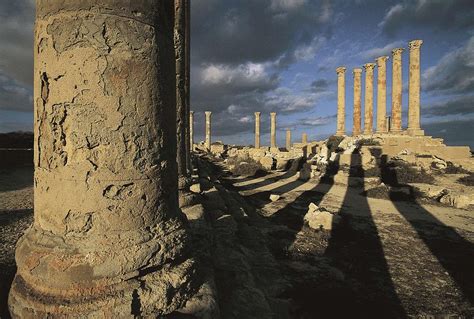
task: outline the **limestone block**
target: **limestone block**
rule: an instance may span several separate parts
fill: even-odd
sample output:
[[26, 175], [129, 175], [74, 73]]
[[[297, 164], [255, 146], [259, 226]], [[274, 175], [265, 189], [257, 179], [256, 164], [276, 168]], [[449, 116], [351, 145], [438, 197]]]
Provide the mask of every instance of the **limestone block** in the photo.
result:
[[465, 195], [459, 194], [447, 194], [442, 197], [441, 196], [440, 202], [447, 205], [457, 208], [468, 208], [471, 203], [471, 201], [469, 197]]
[[276, 164], [276, 168], [277, 170], [281, 170], [286, 168], [289, 161], [290, 160], [286, 159], [278, 158]]
[[313, 207], [309, 207], [308, 211], [304, 218], [304, 220], [310, 228], [317, 230], [322, 230], [320, 229], [328, 230], [332, 230], [334, 225], [340, 222], [341, 217], [333, 214], [327, 211], [317, 208]]
[[280, 199], [281, 196], [276, 194], [271, 194], [269, 198], [272, 202], [274, 202]]
[[298, 178], [299, 180], [303, 180], [305, 181], [310, 179], [311, 177], [311, 164], [307, 163], [304, 163], [302, 168], [299, 172], [299, 176]]
[[188, 206], [182, 209], [182, 211], [186, 216], [188, 220], [204, 220], [205, 218], [205, 212], [204, 207], [200, 204], [195, 204], [197, 205]]
[[440, 198], [448, 193], [447, 189], [441, 186], [433, 185], [422, 183], [409, 183], [409, 186], [411, 186], [416, 197], [420, 197], [423, 198], [436, 200]]
[[273, 166], [274, 160], [272, 157], [267, 157], [267, 156], [260, 159], [260, 164], [267, 170], [271, 170]]
[[194, 183], [196, 184], [192, 184], [190, 187], [190, 191], [196, 193], [200, 193], [201, 191], [201, 184], [199, 183]]

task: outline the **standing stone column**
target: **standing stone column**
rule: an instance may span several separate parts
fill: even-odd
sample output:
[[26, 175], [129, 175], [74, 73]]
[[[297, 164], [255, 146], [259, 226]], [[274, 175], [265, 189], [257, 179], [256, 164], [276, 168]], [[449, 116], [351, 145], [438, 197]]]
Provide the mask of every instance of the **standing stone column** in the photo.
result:
[[356, 68], [353, 70], [354, 82], [354, 95], [353, 118], [353, 136], [356, 136], [361, 134], [361, 79], [362, 69], [360, 68]]
[[404, 50], [403, 48], [397, 48], [392, 51], [392, 103], [390, 132], [395, 133], [400, 133], [402, 130], [402, 54]]
[[190, 142], [189, 140], [190, 146], [190, 150], [193, 151], [194, 151], [194, 111], [190, 111], [189, 118], [189, 128]]
[[206, 117], [205, 124], [205, 142], [207, 150], [210, 151], [211, 149], [211, 118], [212, 112], [208, 111], [206, 112], [205, 113], [205, 119]]
[[414, 40], [409, 43], [410, 56], [409, 67], [409, 94], [408, 117], [408, 130], [407, 130], [410, 135], [424, 135], [424, 133], [420, 126], [420, 57], [420, 48], [423, 42], [422, 40]]
[[291, 149], [291, 131], [292, 130], [288, 129], [286, 131], [286, 147], [287, 151], [290, 151]]
[[271, 114], [270, 112], [271, 118], [271, 148], [275, 148], [277, 147], [276, 138], [276, 114], [277, 113], [273, 112]]
[[255, 112], [255, 148], [260, 148], [260, 112]]
[[302, 136], [302, 142], [303, 144], [307, 144], [308, 142], [308, 138], [307, 133], [303, 133]]
[[378, 71], [377, 74], [377, 114], [376, 133], [387, 133], [386, 118], [386, 62], [389, 56], [383, 56], [376, 59]]
[[176, 103], [177, 117], [176, 126], [177, 130], [176, 134], [177, 138], [177, 160], [178, 174], [178, 188], [181, 194], [187, 187], [189, 183], [187, 162], [188, 160], [188, 152], [187, 145], [188, 141], [187, 130], [187, 125], [189, 117], [187, 110], [187, 95], [188, 91], [186, 85], [186, 47], [185, 43], [186, 15], [185, 0], [175, 0], [174, 40], [176, 67]]
[[337, 101], [337, 128], [336, 135], [341, 136], [345, 134], [345, 75], [346, 67], [340, 67], [336, 69], [337, 75], [338, 94]]
[[176, 94], [175, 54], [173, 44], [173, 2], [136, 0], [123, 5], [120, 1], [105, 0], [99, 1], [38, 1], [36, 2], [34, 91], [35, 143], [34, 224], [18, 242], [16, 250], [17, 273], [11, 287], [9, 298], [9, 309], [13, 318], [96, 318], [129, 316], [156, 317], [170, 313], [183, 306], [190, 293], [193, 263], [187, 256], [186, 232], [178, 206], [176, 152]]
[[366, 63], [364, 67], [366, 73], [365, 80], [365, 101], [364, 105], [365, 113], [364, 130], [364, 134], [373, 134], [373, 75], [375, 64], [373, 63]]

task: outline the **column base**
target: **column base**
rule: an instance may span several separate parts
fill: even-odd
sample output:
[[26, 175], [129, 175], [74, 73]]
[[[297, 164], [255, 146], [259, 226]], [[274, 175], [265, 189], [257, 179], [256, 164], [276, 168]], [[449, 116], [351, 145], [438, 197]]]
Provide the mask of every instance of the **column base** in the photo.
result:
[[406, 130], [407, 134], [407, 135], [414, 136], [424, 136], [425, 134], [424, 135], [424, 130], [418, 129], [411, 129], [409, 128]]
[[336, 134], [334, 135], [339, 136], [344, 136], [345, 134], [345, 132], [336, 132]]

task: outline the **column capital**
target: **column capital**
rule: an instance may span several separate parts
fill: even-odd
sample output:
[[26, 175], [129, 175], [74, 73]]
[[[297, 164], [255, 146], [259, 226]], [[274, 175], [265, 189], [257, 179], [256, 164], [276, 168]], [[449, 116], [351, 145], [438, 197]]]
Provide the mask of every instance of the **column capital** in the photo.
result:
[[194, 111], [189, 111], [189, 112], [192, 116], [194, 113]]
[[207, 116], [209, 116], [213, 113], [210, 111], [206, 111], [205, 114]]
[[374, 69], [376, 65], [375, 63], [367, 63], [363, 65], [363, 66], [366, 71], [366, 72], [370, 70], [374, 70]]
[[270, 115], [272, 116], [276, 116], [277, 113], [275, 112], [271, 112]]
[[423, 43], [423, 40], [413, 40], [409, 42], [409, 49], [412, 50], [416, 50], [420, 48]]
[[403, 48], [396, 48], [392, 50], [392, 54], [393, 56], [402, 54], [405, 49]]
[[261, 115], [261, 112], [254, 112], [254, 115], [258, 117], [259, 116]]
[[362, 72], [362, 68], [354, 68], [353, 70], [353, 74], [356, 75], [360, 75]]
[[341, 66], [342, 67], [338, 67], [336, 70], [336, 73], [339, 75], [343, 75], [345, 73], [346, 69], [345, 67]]
[[376, 58], [376, 62], [378, 67], [385, 65], [386, 61], [390, 58], [387, 56], [383, 56]]

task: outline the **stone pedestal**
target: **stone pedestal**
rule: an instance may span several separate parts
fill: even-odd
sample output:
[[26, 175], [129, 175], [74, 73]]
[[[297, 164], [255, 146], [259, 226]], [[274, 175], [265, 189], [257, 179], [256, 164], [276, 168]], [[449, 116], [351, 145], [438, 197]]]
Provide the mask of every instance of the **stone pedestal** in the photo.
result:
[[9, 308], [13, 318], [61, 318], [160, 317], [184, 306], [193, 285], [193, 261], [188, 258], [187, 232], [183, 225], [183, 216], [178, 209], [176, 151], [176, 91], [175, 54], [173, 46], [173, 2], [134, 0], [124, 5], [116, 1], [38, 1], [36, 8], [34, 89], [35, 143], [34, 224], [18, 242], [16, 252], [17, 272], [10, 291]]
[[345, 75], [346, 67], [340, 67], [336, 69], [337, 75], [338, 94], [337, 97], [337, 127], [336, 136], [343, 136], [345, 133]]
[[410, 56], [409, 67], [409, 94], [408, 117], [408, 125], [407, 134], [416, 136], [423, 135], [425, 131], [421, 130], [420, 121], [420, 52], [420, 48], [423, 42], [422, 40], [414, 40], [409, 43]]
[[373, 134], [373, 75], [375, 64], [373, 63], [368, 63], [364, 65], [365, 73], [366, 71], [365, 82], [365, 100], [364, 109], [365, 115], [364, 120], [364, 134]]
[[277, 148], [276, 137], [276, 114], [277, 113], [274, 112], [270, 113], [271, 117], [271, 148]]
[[205, 113], [205, 142], [206, 148], [209, 152], [211, 149], [211, 120], [212, 112], [208, 111], [206, 112]]
[[391, 128], [390, 132], [395, 133], [400, 133], [402, 130], [402, 52], [405, 50], [402, 48], [399, 48], [392, 50], [392, 99], [391, 122]]
[[260, 148], [260, 112], [255, 112], [255, 148]]
[[287, 151], [290, 151], [291, 149], [291, 130], [287, 129], [286, 132], [286, 147]]
[[356, 68], [353, 70], [354, 82], [354, 94], [353, 117], [353, 136], [356, 136], [361, 134], [361, 79], [362, 69], [360, 68]]
[[377, 98], [376, 133], [387, 133], [386, 118], [386, 62], [389, 56], [383, 56], [376, 59], [377, 67], [378, 70], [377, 75]]

